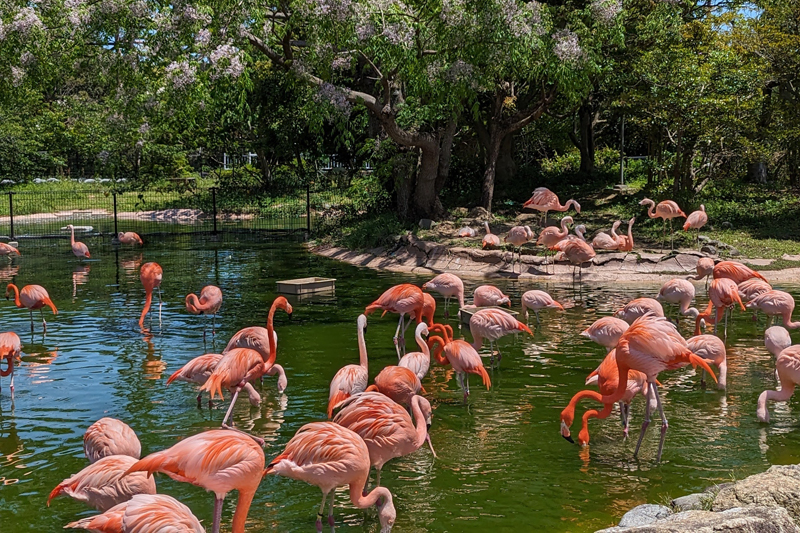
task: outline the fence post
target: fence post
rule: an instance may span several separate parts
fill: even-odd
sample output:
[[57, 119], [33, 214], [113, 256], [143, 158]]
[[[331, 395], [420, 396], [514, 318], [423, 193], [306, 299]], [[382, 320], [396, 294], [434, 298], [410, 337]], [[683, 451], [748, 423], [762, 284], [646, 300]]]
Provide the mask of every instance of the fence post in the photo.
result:
[[310, 196], [310, 184], [307, 180], [306, 195], [306, 205], [307, 225], [306, 230], [307, 228], [307, 238], [309, 238], [311, 233], [311, 219]]
[[212, 202], [213, 222], [213, 234], [216, 235], [217, 233], [217, 216], [216, 195], [217, 187], [211, 187], [212, 198]]
[[118, 193], [114, 192], [112, 193], [113, 197], [113, 204], [114, 226], [114, 232], [115, 238], [118, 234], [118, 228], [117, 205], [117, 194]]
[[15, 237], [14, 232], [14, 226], [13, 203], [13, 192], [8, 193], [9, 198], [9, 202], [10, 224], [10, 240], [14, 240]]

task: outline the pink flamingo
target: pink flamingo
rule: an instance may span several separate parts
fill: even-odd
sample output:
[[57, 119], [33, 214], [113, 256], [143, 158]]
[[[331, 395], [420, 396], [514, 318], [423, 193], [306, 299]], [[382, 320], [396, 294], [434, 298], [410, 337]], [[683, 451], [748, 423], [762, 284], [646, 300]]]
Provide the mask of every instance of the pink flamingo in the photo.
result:
[[781, 386], [781, 391], [767, 390], [762, 392], [758, 399], [757, 414], [759, 421], [766, 423], [770, 423], [770, 416], [767, 406], [767, 401], [774, 401], [783, 402], [787, 401], [792, 397], [797, 383], [800, 383], [800, 345], [795, 345], [785, 349], [777, 356], [776, 363], [776, 369]]
[[408, 455], [416, 451], [427, 441], [435, 455], [428, 432], [431, 424], [431, 406], [427, 399], [416, 394], [412, 399], [411, 404], [412, 419], [404, 408], [383, 394], [372, 392], [367, 392], [353, 396], [345, 402], [333, 422], [354, 431], [363, 439], [369, 452], [371, 466], [376, 469], [376, 486], [380, 486], [381, 471], [384, 464], [394, 458]]
[[623, 320], [629, 324], [648, 313], [658, 317], [664, 317], [663, 308], [659, 302], [652, 298], [637, 298], [629, 302], [625, 306], [614, 313], [614, 316]]
[[700, 209], [689, 214], [683, 226], [683, 231], [689, 231], [689, 229], [697, 229], [697, 243], [699, 249], [699, 231], [708, 221], [708, 217], [706, 213], [704, 205], [700, 204]]
[[443, 296], [445, 300], [445, 306], [444, 317], [449, 319], [449, 304], [451, 298], [456, 298], [460, 309], [464, 307], [464, 286], [462, 280], [456, 275], [449, 273], [442, 273], [422, 285], [422, 289], [437, 292]]
[[508, 233], [504, 238], [504, 242], [512, 245], [512, 273], [514, 270], [514, 263], [513, 248], [516, 247], [518, 251], [520, 267], [521, 270], [521, 247], [525, 244], [534, 239], [535, 235], [529, 226], [515, 226], [510, 229]]
[[[422, 316], [423, 321], [430, 325], [434, 324], [434, 319], [436, 307], [436, 302], [432, 295], [423, 292], [423, 300], [424, 300]], [[404, 325], [403, 334], [403, 338], [405, 338], [405, 334], [408, 328], [416, 318], [416, 312], [412, 312], [409, 322]]]
[[733, 261], [722, 261], [714, 266], [712, 275], [714, 279], [727, 278], [732, 280], [737, 284], [752, 278], [758, 278], [767, 281], [765, 277], [758, 272], [753, 270], [741, 263]]
[[[196, 294], [190, 294], [186, 296], [185, 303], [187, 311], [196, 315], [202, 314], [206, 316], [212, 314], [212, 335], [215, 335], [215, 318], [222, 304], [223, 297], [222, 292], [219, 288], [213, 285], [209, 285], [202, 288], [199, 299]], [[204, 328], [204, 340], [206, 335], [205, 326]]]
[[477, 233], [475, 229], [470, 227], [463, 227], [457, 232], [457, 236], [461, 238], [467, 238], [474, 237], [478, 234]]
[[52, 499], [60, 495], [65, 494], [102, 512], [107, 510], [122, 502], [129, 500], [136, 494], [156, 494], [156, 485], [153, 479], [145, 473], [138, 472], [132, 475], [126, 475], [128, 469], [139, 460], [127, 455], [112, 455], [101, 458], [57, 485], [51, 492], [47, 501], [48, 508]]
[[161, 307], [162, 307], [160, 286], [163, 278], [163, 270], [161, 266], [154, 262], [147, 262], [140, 269], [140, 279], [146, 293], [145, 304], [139, 319], [139, 326], [144, 329], [144, 319], [149, 312], [151, 307], [153, 291], [158, 288], [159, 302], [159, 324], [161, 327]]
[[419, 379], [415, 373], [408, 368], [397, 366], [387, 366], [374, 378], [374, 384], [366, 388], [366, 392], [378, 392], [385, 395], [400, 404], [409, 406], [414, 395], [420, 392], [422, 387]]
[[[690, 350], [710, 364], [714, 364], [719, 370], [719, 375], [717, 379], [718, 389], [722, 390], [726, 389], [727, 366], [725, 345], [719, 338], [713, 335], [698, 335], [687, 339], [687, 344]], [[705, 371], [702, 369], [701, 381], [701, 385], [705, 387]]]
[[584, 263], [591, 262], [596, 255], [595, 251], [590, 244], [582, 240], [576, 239], [575, 240], [565, 239], [556, 244], [556, 250], [561, 251], [569, 262], [573, 265], [573, 281], [575, 276], [575, 267], [577, 266], [579, 270], [579, 279], [582, 279], [582, 267]]
[[200, 388], [210, 392], [212, 400], [217, 393], [222, 398], [222, 387], [230, 389], [233, 395], [230, 405], [222, 423], [222, 427], [229, 428], [226, 423], [231, 414], [239, 393], [247, 382], [260, 378], [273, 366], [277, 356], [277, 348], [275, 341], [273, 322], [276, 309], [284, 310], [290, 317], [292, 313], [292, 307], [284, 296], [279, 296], [274, 301], [270, 309], [267, 322], [268, 337], [270, 341], [270, 355], [266, 361], [258, 351], [248, 348], [235, 348], [225, 353], [212, 372], [205, 384]]
[[569, 235], [568, 224], [573, 224], [573, 218], [570, 216], [566, 216], [561, 219], [560, 224], [561, 232], [556, 226], [549, 226], [543, 229], [539, 236], [536, 244], [545, 247], [545, 264], [547, 264], [547, 257], [548, 251], [554, 250], [557, 243], [564, 239]]
[[333, 509], [336, 486], [349, 485], [350, 500], [356, 507], [365, 509], [377, 504], [382, 533], [389, 533], [394, 525], [396, 515], [391, 492], [383, 487], [377, 487], [367, 494], [364, 493], [369, 475], [370, 465], [369, 449], [362, 438], [352, 430], [331, 422], [317, 422], [304, 425], [287, 444], [283, 452], [272, 460], [265, 471], [265, 474], [275, 474], [303, 481], [319, 487], [323, 494], [322, 501], [315, 526], [318, 532], [322, 532], [322, 519], [328, 494], [332, 493], [328, 517], [329, 524], [334, 527]]
[[664, 237], [662, 240], [662, 252], [666, 235], [666, 221], [669, 220], [671, 243], [671, 249], [674, 249], [674, 242], [673, 238], [674, 234], [672, 227], [672, 219], [680, 217], [686, 218], [686, 214], [679, 208], [678, 204], [671, 200], [666, 200], [661, 202], [656, 205], [653, 200], [646, 198], [639, 202], [640, 205], [649, 205], [648, 214], [649, 218], [661, 218], [664, 222]]
[[501, 290], [494, 286], [490, 285], [481, 285], [474, 290], [473, 295], [473, 305], [476, 307], [485, 307], [506, 305], [511, 307], [511, 301], [509, 296], [504, 294]]
[[50, 298], [48, 293], [41, 285], [26, 285], [20, 291], [14, 283], [8, 284], [5, 296], [9, 300], [9, 295], [13, 290], [14, 296], [14, 302], [17, 308], [26, 308], [30, 311], [31, 325], [31, 331], [33, 331], [33, 310], [40, 310], [42, 321], [43, 329], [46, 333], [46, 322], [43, 315], [43, 307], [48, 306], [52, 311], [54, 315], [58, 314], [56, 307]]
[[405, 331], [404, 320], [406, 314], [414, 315], [418, 324], [421, 322], [424, 312], [424, 296], [422, 291], [419, 287], [409, 284], [400, 284], [387, 289], [381, 296], [366, 308], [364, 314], [368, 315], [378, 309], [388, 312], [396, 313], [400, 315], [396, 332], [393, 340], [398, 349], [398, 355], [400, 358], [400, 352], [405, 353], [405, 339], [401, 335]]
[[424, 323], [420, 323], [417, 327], [415, 333], [415, 339], [420, 349], [420, 352], [409, 352], [402, 357], [397, 366], [409, 369], [415, 374], [420, 381], [426, 376], [429, 370], [431, 357], [429, 348], [423, 337], [429, 334], [428, 326]]
[[[621, 337], [615, 351], [619, 374], [617, 390], [611, 395], [603, 395], [595, 391], [585, 390], [573, 396], [569, 406], [561, 413], [561, 432], [563, 437], [572, 442], [569, 429], [574, 419], [574, 406], [581, 398], [590, 398], [606, 405], [617, 402], [626, 395], [629, 370], [638, 370], [647, 376], [648, 387], [652, 387], [662, 421], [661, 436], [656, 461], [660, 461], [668, 424], [658, 391], [657, 376], [661, 371], [679, 368], [687, 364], [698, 365], [705, 369], [716, 380], [714, 373], [705, 361], [690, 351], [686, 342], [680, 335], [674, 325], [664, 318], [648, 314], [635, 321]], [[646, 430], [650, 422], [650, 402], [647, 402], [644, 421], [634, 454], [636, 458]]]
[[98, 533], [162, 533], [166, 531], [179, 531], [183, 533], [206, 533], [204, 528], [188, 507], [171, 497], [163, 494], [156, 494], [150, 495], [138, 494], [128, 501], [118, 504], [102, 514], [82, 519], [68, 524], [65, 528], [83, 529]]
[[790, 294], [783, 291], [775, 290], [769, 290], [752, 299], [747, 305], [748, 308], [756, 308], [761, 310], [769, 317], [771, 322], [773, 316], [780, 316], [782, 319], [782, 325], [788, 329], [795, 329], [800, 327], [800, 322], [793, 322], [791, 319], [795, 304], [794, 298]]
[[697, 276], [689, 276], [685, 279], [690, 280], [700, 280], [705, 278], [706, 282], [706, 289], [708, 286], [708, 282], [710, 277], [712, 277], [715, 264], [713, 259], [706, 257], [701, 257], [696, 264], [696, 268]]
[[[167, 379], [167, 386], [174, 381], [179, 381], [204, 385], [224, 355], [221, 354], [208, 353], [194, 358], [176, 371]], [[259, 394], [249, 382], [243, 386], [243, 390], [247, 393], [251, 405], [256, 406], [260, 405], [261, 398]], [[197, 394], [197, 401], [198, 409], [201, 405], [202, 389]], [[209, 395], [209, 408], [213, 405], [210, 393]]]
[[0, 376], [4, 377], [10, 375], [10, 388], [12, 401], [14, 398], [14, 369], [16, 360], [20, 358], [21, 350], [21, 341], [18, 335], [13, 332], [0, 333], [0, 361], [5, 358], [7, 366], [5, 370], [0, 369]]
[[586, 337], [602, 346], [606, 347], [609, 352], [616, 347], [621, 336], [629, 327], [629, 323], [619, 318], [608, 316], [610, 317], [603, 317], [597, 320], [588, 328], [581, 332], [581, 335]]
[[538, 311], [547, 308], [564, 310], [563, 306], [552, 298], [547, 292], [539, 290], [529, 290], [524, 293], [521, 298], [523, 312], [527, 322], [529, 318], [528, 310], [530, 309], [534, 311], [537, 322], [538, 325], [540, 322]]
[[0, 256], [8, 256], [10, 261], [12, 256], [15, 254], [18, 256], [22, 256], [18, 248], [12, 246], [6, 243], [0, 243]]
[[[738, 284], [738, 288], [739, 294], [743, 301], [747, 303], [756, 297], [768, 291], [772, 290], [772, 286], [768, 283], [758, 278], [752, 278]], [[753, 313], [753, 321], [758, 321], [757, 312], [757, 308], [754, 308]]]
[[679, 306], [679, 314], [693, 318], [700, 314], [698, 310], [690, 305], [695, 296], [695, 288], [689, 281], [677, 278], [668, 281], [662, 286], [656, 299], [671, 304]]
[[485, 231], [486, 233], [482, 240], [482, 249], [498, 247], [500, 244], [500, 240], [498, 236], [491, 233], [488, 222], [484, 222]]
[[[503, 310], [490, 308], [478, 310], [470, 319], [469, 327], [474, 340], [472, 346], [476, 352], [480, 350], [483, 344], [483, 339], [488, 339], [490, 343], [491, 356], [490, 361], [490, 365], [494, 363], [494, 342], [499, 340], [503, 336], [521, 331], [534, 335], [529, 327], [516, 319], [511, 315]], [[497, 355], [498, 366], [502, 357], [498, 346]]]
[[[270, 357], [270, 348], [269, 333], [266, 327], [253, 326], [241, 329], [237, 333], [233, 335], [223, 351], [224, 354], [235, 348], [248, 348], [258, 351], [262, 358], [267, 361]], [[284, 369], [281, 365], [275, 363], [267, 370], [265, 375], [270, 376], [278, 375], [277, 387], [278, 393], [283, 393], [289, 384]], [[276, 347], [278, 342], [277, 333], [273, 331], [272, 333]]]
[[720, 310], [725, 309], [725, 337], [727, 337], [727, 326], [728, 308], [732, 307], [737, 302], [743, 312], [745, 309], [744, 305], [739, 295], [737, 286], [735, 282], [728, 278], [712, 279], [709, 289], [709, 293], [710, 301], [706, 309], [695, 318], [696, 325], [695, 330], [695, 335], [700, 335], [700, 321], [705, 320], [707, 324], [711, 319], [712, 308], [716, 308], [716, 312], [714, 320], [716, 334], [716, 326], [720, 320]]
[[469, 392], [468, 374], [475, 374], [480, 376], [488, 391], [491, 386], [491, 380], [482, 363], [480, 356], [472, 346], [463, 340], [453, 340], [450, 332], [443, 324], [436, 324], [429, 330], [441, 333], [443, 337], [435, 336], [429, 337], [428, 344], [436, 361], [442, 365], [450, 364], [456, 372], [458, 382], [463, 391], [464, 402], [466, 403]]
[[70, 242], [72, 251], [75, 256], [80, 259], [86, 258], [87, 259], [91, 258], [91, 256], [87, 245], [81, 242], [75, 241], [74, 234], [74, 226], [71, 224], [66, 227], [71, 231], [71, 237]]
[[617, 240], [618, 246], [618, 250], [626, 252], [626, 257], [628, 252], [632, 251], [634, 247], [634, 242], [632, 232], [632, 227], [637, 217], [632, 217], [628, 222], [627, 235], [618, 235]]
[[227, 493], [233, 490], [238, 490], [238, 499], [233, 518], [232, 533], [244, 533], [247, 516], [251, 503], [262, 477], [265, 463], [264, 451], [250, 438], [240, 433], [222, 430], [210, 430], [187, 438], [165, 450], [153, 453], [140, 460], [130, 467], [126, 473], [143, 471], [148, 473], [161, 472], [176, 480], [190, 483], [215, 493], [213, 528], [213, 533], [219, 533], [223, 501]]
[[117, 240], [120, 244], [129, 245], [136, 245], [143, 246], [143, 241], [137, 233], [133, 232], [119, 232], [117, 235]]
[[138, 459], [141, 453], [141, 444], [136, 434], [132, 428], [121, 420], [108, 417], [103, 417], [88, 427], [83, 437], [83, 445], [85, 454], [90, 463], [94, 463], [104, 457], [118, 455], [126, 455]]
[[362, 314], [357, 318], [357, 334], [360, 364], [351, 364], [343, 367], [337, 371], [330, 384], [328, 406], [327, 412], [328, 418], [332, 418], [334, 407], [351, 396], [365, 391], [368, 385], [369, 378], [368, 371], [368, 361], [367, 350], [364, 336], [367, 326], [367, 320], [366, 316]]
[[557, 195], [545, 187], [539, 187], [534, 190], [530, 199], [523, 204], [523, 208], [530, 208], [542, 212], [543, 216], [540, 225], [544, 226], [547, 219], [547, 213], [551, 211], [566, 212], [572, 205], [578, 214], [582, 208], [579, 203], [572, 199], [568, 200], [565, 205], [561, 205]]
[[592, 246], [595, 250], [617, 250], [619, 247], [619, 237], [616, 232], [621, 223], [619, 220], [613, 223], [610, 234], [603, 232], [598, 233], [591, 242]]
[[[792, 341], [789, 332], [781, 326], [771, 326], [765, 331], [764, 338], [765, 347], [776, 359], [782, 351], [792, 345]], [[776, 369], [775, 373], [775, 377], [779, 382], [779, 376]]]

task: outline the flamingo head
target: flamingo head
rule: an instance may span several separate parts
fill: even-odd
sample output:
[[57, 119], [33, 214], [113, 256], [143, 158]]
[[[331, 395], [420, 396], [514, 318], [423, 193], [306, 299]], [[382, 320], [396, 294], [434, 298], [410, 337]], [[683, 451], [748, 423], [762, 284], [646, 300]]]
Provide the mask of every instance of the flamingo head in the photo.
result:
[[[288, 380], [286, 376], [285, 372], [280, 372], [278, 377], [277, 388], [278, 393], [283, 393], [286, 389], [288, 385]], [[272, 365], [275, 366], [280, 366], [278, 365]]]
[[381, 525], [381, 533], [390, 533], [394, 525], [396, 518], [396, 511], [390, 496], [387, 498], [381, 497], [377, 503], [379, 520]]
[[511, 305], [511, 301], [509, 296], [505, 295], [504, 294], [503, 298], [499, 299], [498, 302], [498, 306], [505, 305], [507, 305], [510, 309]]
[[572, 202], [574, 205], [575, 209], [578, 214], [580, 214], [581, 210], [581, 208], [580, 204], [576, 201], [572, 200]]
[[582, 446], [587, 446], [589, 443], [589, 435], [588, 428], [586, 427], [582, 427], [578, 435], [578, 444]]
[[69, 230], [73, 230], [74, 228], [75, 227], [71, 224], [70, 224], [65, 227]]
[[654, 201], [650, 199], [646, 198], [645, 198], [639, 202], [639, 205], [654, 205]]
[[566, 415], [562, 412], [561, 427], [561, 436], [569, 442], [574, 444], [574, 440], [571, 436], [569, 427], [573, 421], [573, 417], [571, 413]]
[[357, 322], [357, 326], [359, 330], [364, 332], [365, 334], [367, 330], [367, 319], [366, 315], [362, 314], [358, 316]]
[[562, 224], [570, 224], [568, 225], [574, 224], [574, 219], [570, 216], [569, 215], [562, 218], [561, 221]]
[[416, 335], [421, 336], [427, 336], [429, 335], [429, 331], [428, 326], [425, 322], [421, 322], [421, 323], [417, 325], [416, 331]]
[[275, 299], [272, 305], [275, 309], [283, 309], [288, 315], [290, 319], [293, 311], [293, 310], [291, 305], [285, 297], [280, 296]]

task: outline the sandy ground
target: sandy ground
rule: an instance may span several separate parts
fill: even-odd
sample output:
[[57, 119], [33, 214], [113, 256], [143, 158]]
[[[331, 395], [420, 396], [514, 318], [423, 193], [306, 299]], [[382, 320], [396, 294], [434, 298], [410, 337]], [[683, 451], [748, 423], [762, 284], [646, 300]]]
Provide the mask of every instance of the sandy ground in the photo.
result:
[[[325, 245], [309, 247], [313, 253], [363, 267], [393, 272], [432, 275], [448, 272], [467, 278], [492, 279], [501, 278], [562, 281], [573, 279], [573, 266], [562, 261], [552, 264], [552, 256], [548, 257], [549, 264], [545, 265], [545, 257], [526, 254], [524, 249], [521, 262], [515, 262], [512, 271], [511, 252], [500, 250], [482, 250], [420, 240], [411, 235], [401, 237], [398, 248], [378, 248], [363, 252], [358, 252], [339, 247]], [[614, 252], [598, 253], [592, 264], [586, 264], [582, 270], [582, 280], [586, 282], [605, 282], [634, 283], [646, 281], [665, 281], [680, 276], [694, 275], [698, 259], [705, 256], [697, 252], [683, 250], [676, 254], [660, 254], [636, 250], [628, 254]], [[764, 272], [768, 280], [778, 282], [800, 282], [800, 267]], [[757, 266], [770, 264], [772, 260], [738, 258], [743, 262]]]

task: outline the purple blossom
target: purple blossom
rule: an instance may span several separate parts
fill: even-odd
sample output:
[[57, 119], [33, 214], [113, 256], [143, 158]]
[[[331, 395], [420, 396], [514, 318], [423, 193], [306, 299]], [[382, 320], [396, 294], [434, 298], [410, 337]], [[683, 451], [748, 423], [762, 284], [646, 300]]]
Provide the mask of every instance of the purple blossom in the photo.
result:
[[26, 51], [21, 54], [20, 59], [21, 66], [28, 67], [32, 65], [36, 62], [36, 58], [30, 51]]
[[7, 26], [3, 24], [2, 20], [0, 20], [0, 42], [4, 40], [6, 35], [7, 27]]
[[210, 16], [197, 10], [196, 8], [190, 5], [186, 5], [181, 12], [181, 16], [182, 20], [190, 24], [198, 22], [205, 24], [210, 24], [211, 20]]
[[332, 62], [332, 69], [337, 70], [341, 69], [345, 69], [349, 67], [351, 63], [351, 59], [348, 57], [336, 57]]
[[186, 61], [180, 62], [173, 62], [166, 67], [167, 78], [176, 90], [184, 90], [194, 83], [196, 79], [196, 73], [195, 68]]
[[355, 30], [357, 37], [359, 41], [363, 41], [375, 35], [376, 31], [375, 25], [368, 21], [357, 23]]
[[117, 0], [103, 0], [99, 5], [99, 9], [102, 13], [109, 14], [115, 14], [123, 9], [124, 6], [121, 1]]
[[433, 82], [440, 74], [442, 70], [442, 66], [441, 61], [438, 60], [432, 63], [431, 63], [426, 67], [426, 71], [429, 81]]
[[17, 32], [25, 37], [32, 29], [37, 28], [41, 29], [43, 25], [35, 11], [30, 7], [25, 7], [20, 10], [15, 17], [11, 25], [12, 30]]
[[517, 38], [525, 37], [533, 35], [543, 35], [544, 29], [542, 23], [541, 5], [537, 2], [532, 2], [522, 5], [518, 4], [516, 0], [499, 0], [497, 12], [503, 22], [513, 36]]
[[147, 3], [143, 1], [137, 1], [130, 5], [130, 11], [133, 16], [137, 18], [144, 18], [148, 16], [149, 11]]
[[578, 35], [568, 29], [561, 29], [552, 35], [554, 42], [553, 52], [561, 61], [566, 62], [576, 63], [584, 59], [585, 54], [580, 45]]
[[399, 23], [390, 23], [385, 25], [381, 35], [385, 37], [389, 43], [396, 45], [404, 45], [409, 46], [412, 44], [415, 30], [403, 22]]
[[593, 15], [597, 20], [603, 24], [609, 25], [613, 23], [617, 16], [622, 11], [622, 4], [621, 0], [594, 0], [590, 7]]
[[448, 81], [455, 82], [469, 79], [472, 75], [474, 68], [472, 65], [461, 60], [456, 60], [450, 67], [447, 72], [446, 77]]
[[318, 102], [329, 102], [336, 110], [336, 111], [348, 117], [352, 109], [352, 105], [347, 99], [346, 93], [342, 90], [327, 82], [323, 82], [318, 88], [318, 92], [315, 98]]
[[76, 9], [84, 4], [85, 0], [65, 0], [64, 4], [65, 8], [70, 9]]
[[14, 87], [19, 87], [22, 83], [25, 77], [26, 73], [24, 69], [14, 66], [11, 67], [12, 77], [12, 83]]
[[144, 135], [150, 131], [150, 126], [148, 122], [145, 122], [140, 126], [138, 130], [140, 134]]
[[313, 14], [319, 17], [328, 17], [337, 22], [345, 22], [351, 14], [352, 0], [309, 0], [309, 6]]
[[224, 76], [230, 76], [237, 79], [244, 71], [244, 67], [239, 50], [228, 44], [217, 46], [217, 48], [210, 54], [210, 61], [216, 72], [211, 77], [215, 79]]
[[211, 40], [211, 32], [207, 29], [204, 28], [197, 32], [195, 36], [195, 43], [199, 46], [205, 46], [209, 44]]
[[442, 9], [439, 17], [449, 26], [457, 26], [464, 23], [466, 11], [464, 0], [444, 0], [442, 4]]

